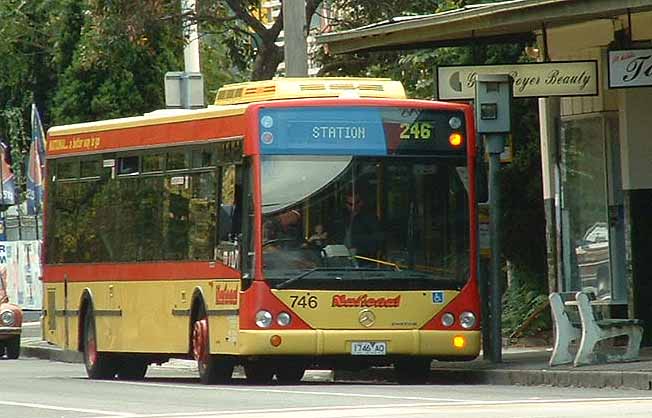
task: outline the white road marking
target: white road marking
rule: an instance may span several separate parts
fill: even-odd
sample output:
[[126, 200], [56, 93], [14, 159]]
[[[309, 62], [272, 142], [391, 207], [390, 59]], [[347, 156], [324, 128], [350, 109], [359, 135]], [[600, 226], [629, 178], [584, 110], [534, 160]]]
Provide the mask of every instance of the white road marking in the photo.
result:
[[292, 390], [256, 388], [249, 387], [245, 388], [238, 388], [223, 386], [198, 386], [171, 384], [139, 382], [119, 381], [100, 381], [102, 383], [159, 387], [199, 390], [209, 390], [214, 391], [217, 387], [221, 391], [243, 392], [250, 393], [255, 392], [289, 394], [312, 395], [354, 398], [367, 398], [397, 400], [409, 400], [447, 402], [464, 402], [467, 400], [461, 399], [426, 397], [402, 396], [380, 395], [353, 393], [322, 391]]
[[98, 414], [109, 415], [117, 417], [134, 417], [134, 414], [120, 412], [99, 410], [95, 409], [87, 409], [81, 408], [65, 407], [50, 405], [34, 403], [26, 403], [20, 402], [4, 401], [0, 400], [0, 405], [13, 406], [23, 407], [28, 408], [61, 411], [78, 412], [83, 413]]
[[30, 326], [28, 327], [35, 326], [41, 326], [40, 321], [36, 321], [38, 322], [23, 322], [22, 325], [23, 327]]
[[[536, 408], [541, 414], [536, 416], [555, 416], [559, 413], [568, 413], [581, 417], [586, 416], [587, 409], [594, 408], [604, 412], [605, 402], [620, 404], [626, 401], [638, 403], [632, 406], [641, 410], [644, 414], [635, 416], [647, 416], [652, 401], [651, 397], [635, 398], [599, 398], [597, 403], [594, 399], [550, 400], [535, 402], [525, 400], [452, 403], [421, 403], [377, 405], [320, 407], [306, 408], [280, 408], [245, 410], [227, 410], [206, 412], [133, 415], [134, 418], [303, 418], [307, 416], [314, 418], [372, 417], [387, 416], [414, 415], [437, 414], [437, 416], [447, 417], [461, 412], [464, 416], [475, 417], [488, 413], [490, 407], [492, 413], [498, 416], [503, 415], [507, 407], [512, 414], [518, 411], [522, 413], [533, 412], [531, 408]], [[547, 403], [554, 411], [547, 409], [542, 411], [537, 405]], [[120, 418], [125, 416], [108, 417], [104, 416], [92, 418]], [[569, 404], [573, 405], [575, 409], [568, 409]], [[526, 409], [511, 409], [515, 407], [520, 407]]]

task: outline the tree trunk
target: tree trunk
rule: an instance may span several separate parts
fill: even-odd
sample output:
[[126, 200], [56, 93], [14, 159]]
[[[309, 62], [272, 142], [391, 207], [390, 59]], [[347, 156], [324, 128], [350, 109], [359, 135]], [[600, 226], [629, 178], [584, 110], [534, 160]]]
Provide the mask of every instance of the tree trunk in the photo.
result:
[[264, 40], [257, 54], [252, 71], [251, 81], [266, 80], [273, 78], [276, 73], [276, 70], [278, 66], [284, 59], [283, 49], [277, 46], [273, 41], [269, 42], [264, 42]]

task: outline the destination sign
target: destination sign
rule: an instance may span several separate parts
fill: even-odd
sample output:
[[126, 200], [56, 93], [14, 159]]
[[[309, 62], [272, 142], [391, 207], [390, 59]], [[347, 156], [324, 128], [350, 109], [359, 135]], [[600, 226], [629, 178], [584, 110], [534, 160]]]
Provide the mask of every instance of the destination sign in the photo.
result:
[[282, 108], [260, 109], [260, 145], [261, 153], [266, 154], [367, 155], [373, 156], [398, 154], [451, 152], [464, 154], [465, 147], [451, 147], [448, 137], [454, 131], [464, 133], [464, 118], [462, 112], [438, 111], [408, 108], [384, 107], [375, 108], [363, 107], [302, 107], [298, 108]]

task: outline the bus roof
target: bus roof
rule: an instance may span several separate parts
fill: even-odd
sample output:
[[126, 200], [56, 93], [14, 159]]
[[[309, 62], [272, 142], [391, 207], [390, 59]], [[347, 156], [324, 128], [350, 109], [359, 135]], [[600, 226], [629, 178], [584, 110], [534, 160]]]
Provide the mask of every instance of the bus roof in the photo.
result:
[[247, 105], [229, 106], [217, 106], [211, 105], [206, 108], [198, 109], [163, 109], [150, 112], [140, 116], [113, 119], [59, 126], [52, 127], [48, 131], [48, 137], [61, 136], [128, 128], [179, 122], [229, 116], [241, 115], [245, 112]]
[[162, 124], [231, 116], [242, 115], [249, 104], [264, 101], [303, 98], [352, 97], [406, 99], [405, 90], [400, 82], [382, 78], [332, 77], [334, 78], [278, 78], [271, 80], [224, 85], [218, 92], [215, 104], [201, 109], [161, 109], [139, 116], [105, 120], [52, 127], [48, 131], [48, 137], [64, 136]]
[[327, 77], [329, 78], [277, 78], [269, 80], [226, 85], [217, 91], [215, 105], [236, 104], [275, 100], [301, 98], [348, 97], [386, 98], [401, 99], [406, 98], [405, 90], [400, 82], [385, 78]]

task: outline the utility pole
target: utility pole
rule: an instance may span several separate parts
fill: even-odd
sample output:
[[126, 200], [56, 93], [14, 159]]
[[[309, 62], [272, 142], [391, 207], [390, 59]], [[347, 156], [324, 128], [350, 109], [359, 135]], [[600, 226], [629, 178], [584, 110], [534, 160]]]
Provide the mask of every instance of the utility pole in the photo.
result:
[[476, 129], [479, 134], [484, 134], [486, 151], [489, 156], [489, 200], [491, 257], [489, 281], [486, 288], [489, 294], [489, 321], [490, 350], [489, 357], [492, 362], [497, 363], [502, 362], [502, 337], [501, 328], [502, 306], [501, 245], [500, 237], [501, 199], [499, 183], [500, 155], [504, 150], [505, 139], [511, 130], [511, 117], [512, 81], [511, 76], [504, 74], [477, 74], [475, 81], [475, 95]]
[[308, 75], [307, 52], [307, 43], [306, 12], [304, 0], [284, 0], [282, 4], [284, 32], [284, 52], [286, 75], [288, 77], [305, 77]]
[[196, 4], [195, 0], [181, 0], [182, 15], [184, 16], [183, 21], [183, 34], [185, 39], [184, 56], [185, 73], [200, 73], [199, 48], [199, 43], [197, 25], [196, 21], [191, 20], [196, 18]]

